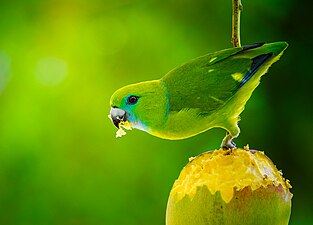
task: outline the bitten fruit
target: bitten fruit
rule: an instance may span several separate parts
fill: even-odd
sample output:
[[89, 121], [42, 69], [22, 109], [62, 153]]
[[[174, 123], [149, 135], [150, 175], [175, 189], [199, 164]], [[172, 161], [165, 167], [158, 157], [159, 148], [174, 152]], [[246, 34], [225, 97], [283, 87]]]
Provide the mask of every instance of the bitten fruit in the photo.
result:
[[271, 160], [262, 152], [253, 150], [241, 149], [240, 148], [225, 150], [221, 149], [204, 153], [194, 158], [190, 159], [190, 161], [181, 172], [179, 177], [174, 184], [169, 197], [166, 216], [166, 225], [270, 225], [287, 225], [289, 221], [291, 210], [291, 201], [292, 195], [289, 189], [291, 188], [289, 181], [284, 179]]

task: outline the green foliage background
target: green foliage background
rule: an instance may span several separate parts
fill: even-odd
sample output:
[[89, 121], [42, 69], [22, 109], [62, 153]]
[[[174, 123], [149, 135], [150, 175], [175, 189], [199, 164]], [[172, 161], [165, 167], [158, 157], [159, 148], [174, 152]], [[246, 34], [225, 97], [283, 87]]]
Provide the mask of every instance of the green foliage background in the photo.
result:
[[[231, 47], [231, 1], [205, 0], [120, 0], [114, 1], [92, 0], [17, 0], [13, 1], [1, 0], [0, 5], [0, 224], [7, 225], [159, 225], [164, 224], [166, 203], [172, 184], [189, 157], [218, 147], [224, 135], [224, 130], [215, 129], [192, 138], [180, 141], [162, 140], [139, 131], [132, 131], [119, 140], [115, 138], [116, 129], [107, 117], [109, 110], [109, 99], [114, 90], [127, 84], [159, 78], [174, 67], [188, 60], [206, 53]], [[301, 3], [295, 0], [256, 0], [243, 2], [244, 10], [242, 17], [242, 43], [247, 44], [265, 41], [270, 42], [286, 40], [290, 45], [282, 59], [272, 67], [249, 101], [240, 123], [242, 132], [237, 141], [238, 146], [249, 144], [252, 149], [264, 150], [291, 181], [294, 195], [291, 225], [313, 224], [312, 210], [313, 126], [312, 93], [312, 32], [311, 1]]]

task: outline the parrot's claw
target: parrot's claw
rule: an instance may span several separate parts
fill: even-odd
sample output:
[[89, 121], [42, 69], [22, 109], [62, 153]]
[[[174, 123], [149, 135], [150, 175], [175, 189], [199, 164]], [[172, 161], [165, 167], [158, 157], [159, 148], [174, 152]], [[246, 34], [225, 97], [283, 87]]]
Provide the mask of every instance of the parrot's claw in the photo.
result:
[[229, 149], [237, 147], [236, 146], [236, 144], [231, 140], [230, 140], [226, 143], [222, 143], [221, 148], [225, 149]]
[[221, 148], [225, 149], [229, 149], [237, 147], [235, 146], [237, 145], [233, 142], [233, 138], [235, 138], [231, 136], [229, 132], [228, 131], [225, 137], [222, 142], [221, 147]]

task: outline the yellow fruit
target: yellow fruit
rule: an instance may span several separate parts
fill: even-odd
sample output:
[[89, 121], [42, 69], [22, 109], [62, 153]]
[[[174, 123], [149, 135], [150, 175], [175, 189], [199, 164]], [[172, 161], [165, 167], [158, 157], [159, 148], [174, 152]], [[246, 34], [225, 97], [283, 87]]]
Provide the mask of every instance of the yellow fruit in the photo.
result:
[[288, 180], [285, 180], [270, 159], [262, 152], [236, 148], [236, 149], [225, 150], [221, 149], [205, 153], [191, 159], [190, 161], [181, 172], [179, 178], [175, 181], [168, 200], [166, 220], [166, 225], [257, 225], [287, 225], [288, 223], [291, 211], [291, 201], [292, 195], [289, 190], [291, 187]]

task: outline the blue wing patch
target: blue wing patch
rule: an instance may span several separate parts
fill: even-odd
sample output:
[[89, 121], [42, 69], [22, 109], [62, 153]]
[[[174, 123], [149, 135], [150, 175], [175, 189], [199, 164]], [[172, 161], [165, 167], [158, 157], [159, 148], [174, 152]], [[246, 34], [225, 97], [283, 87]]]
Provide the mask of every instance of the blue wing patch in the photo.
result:
[[267, 60], [273, 56], [273, 53], [269, 53], [267, 54], [263, 54], [256, 57], [252, 59], [252, 63], [251, 66], [249, 70], [244, 76], [242, 80], [239, 85], [239, 88], [243, 86], [258, 70]]

